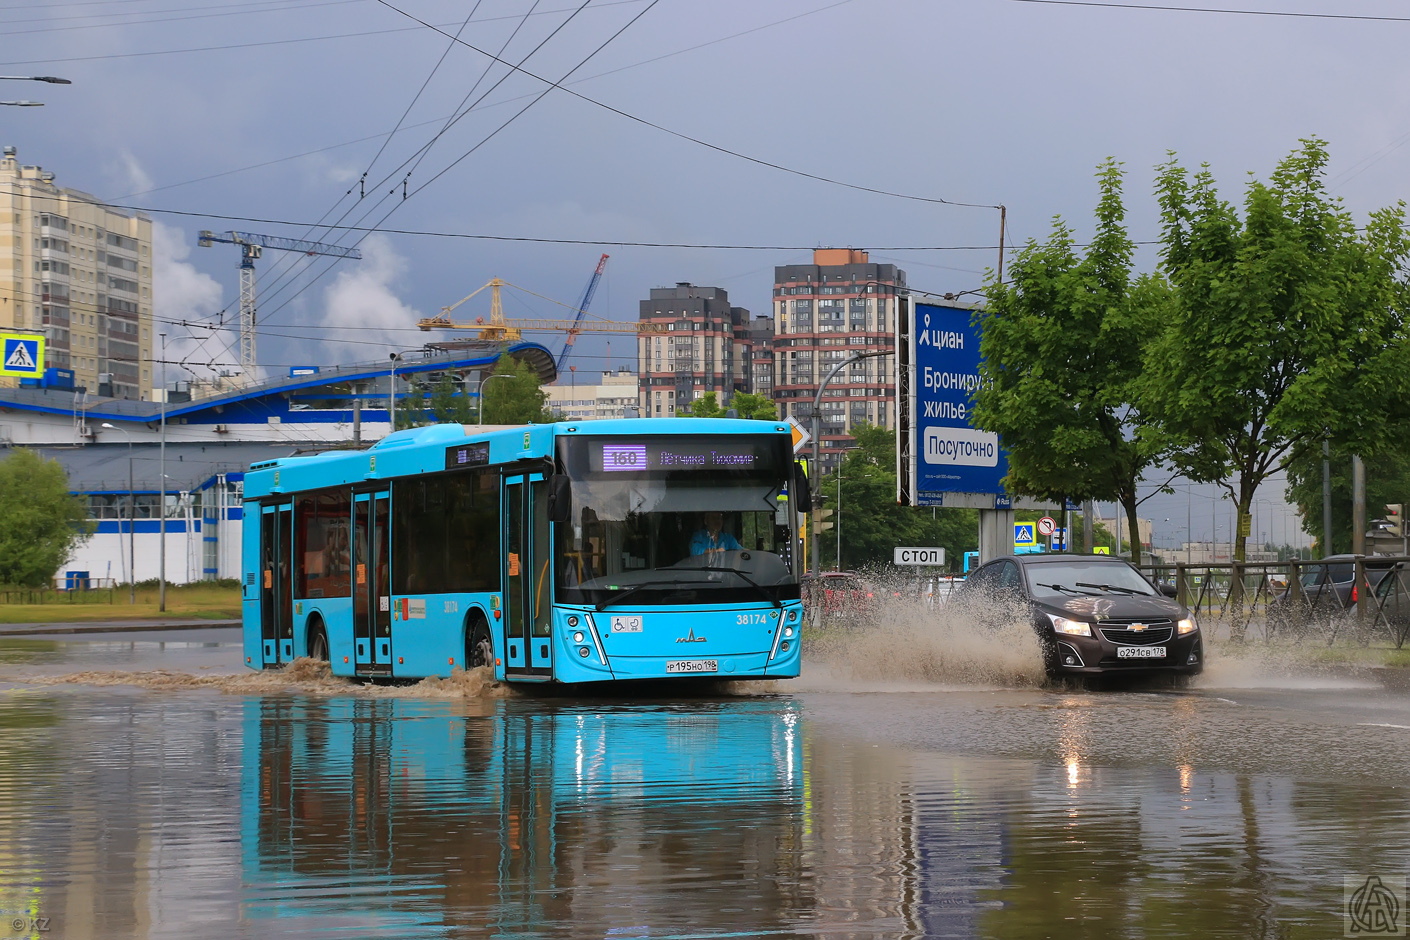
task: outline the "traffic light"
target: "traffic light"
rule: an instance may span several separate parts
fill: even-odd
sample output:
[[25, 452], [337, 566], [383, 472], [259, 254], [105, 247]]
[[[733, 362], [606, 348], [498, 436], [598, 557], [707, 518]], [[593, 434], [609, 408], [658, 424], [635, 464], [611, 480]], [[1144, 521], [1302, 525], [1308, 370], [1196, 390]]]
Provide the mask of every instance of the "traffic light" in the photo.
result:
[[1387, 525], [1383, 533], [1398, 538], [1404, 535], [1403, 519], [1404, 504], [1385, 504], [1385, 520]]
[[834, 514], [834, 510], [822, 510], [817, 513], [818, 522], [816, 529], [819, 533], [833, 528], [833, 522], [829, 521]]

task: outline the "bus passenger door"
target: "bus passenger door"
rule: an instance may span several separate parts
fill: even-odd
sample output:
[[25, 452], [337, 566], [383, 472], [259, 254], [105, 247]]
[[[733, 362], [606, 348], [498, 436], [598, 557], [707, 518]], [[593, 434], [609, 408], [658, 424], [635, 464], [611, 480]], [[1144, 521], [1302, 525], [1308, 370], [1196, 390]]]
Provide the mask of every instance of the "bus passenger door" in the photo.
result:
[[360, 494], [355, 497], [352, 571], [353, 575], [353, 634], [356, 672], [365, 675], [387, 675], [391, 674], [390, 541], [388, 492], [384, 491]]
[[541, 473], [510, 476], [505, 479], [506, 548], [504, 553], [506, 661], [506, 674], [547, 679], [552, 672], [551, 607], [552, 592], [549, 536], [550, 528], [547, 516], [545, 476]]
[[260, 516], [261, 535], [260, 574], [260, 611], [263, 661], [266, 665], [291, 661], [294, 657], [292, 601], [292, 505], [263, 505]]

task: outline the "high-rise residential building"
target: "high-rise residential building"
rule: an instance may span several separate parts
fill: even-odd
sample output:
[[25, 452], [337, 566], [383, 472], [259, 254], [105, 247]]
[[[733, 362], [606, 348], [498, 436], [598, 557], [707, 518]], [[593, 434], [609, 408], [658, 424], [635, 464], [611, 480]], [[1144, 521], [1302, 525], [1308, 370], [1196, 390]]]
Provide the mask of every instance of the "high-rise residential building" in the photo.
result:
[[664, 324], [665, 332], [641, 334], [638, 340], [638, 370], [641, 376], [640, 397], [642, 417], [668, 416], [689, 410], [691, 401], [712, 391], [723, 405], [735, 391], [748, 389], [748, 380], [741, 357], [750, 311], [730, 305], [726, 290], [678, 282], [673, 288], [651, 288], [649, 300], [640, 301], [640, 321]]
[[118, 212], [87, 193], [54, 185], [54, 175], [38, 166], [20, 165], [15, 147], [6, 147], [0, 160], [0, 260], [8, 253], [10, 263], [0, 262], [0, 329], [41, 332], [46, 336], [46, 366], [73, 370], [75, 383], [96, 395], [132, 399], [148, 398], [153, 387], [152, 340], [152, 222], [145, 214]]
[[[817, 249], [812, 264], [775, 267], [774, 310], [774, 398], [782, 417], [792, 417], [811, 430], [812, 403], [820, 384], [834, 365], [857, 352], [894, 352], [898, 295], [906, 290], [906, 273], [891, 264], [870, 263], [867, 251], [848, 249]], [[861, 422], [895, 428], [894, 356], [860, 359], [832, 378], [821, 400], [821, 458], [825, 469], [834, 465], [851, 442], [850, 431]]]
[[747, 392], [773, 399], [774, 375], [774, 354], [775, 324], [773, 316], [755, 316], [745, 329], [746, 342], [743, 352], [748, 380]]

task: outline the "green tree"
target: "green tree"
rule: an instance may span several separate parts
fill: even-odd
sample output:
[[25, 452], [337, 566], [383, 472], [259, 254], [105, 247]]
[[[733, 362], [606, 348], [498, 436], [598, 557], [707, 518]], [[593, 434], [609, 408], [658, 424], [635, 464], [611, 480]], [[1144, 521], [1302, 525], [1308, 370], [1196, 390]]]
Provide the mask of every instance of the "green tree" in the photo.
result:
[[683, 417], [708, 418], [717, 418], [726, 416], [726, 410], [718, 404], [716, 393], [712, 391], [703, 394], [692, 401], [688, 413], [681, 415]]
[[[1168, 294], [1166, 282], [1155, 276], [1132, 277], [1133, 244], [1125, 229], [1121, 166], [1110, 158], [1099, 167], [1095, 234], [1084, 255], [1076, 250], [1073, 233], [1059, 217], [1045, 243], [1031, 241], [1016, 254], [1006, 282], [991, 281], [986, 287], [988, 310], [982, 316], [982, 383], [974, 398], [973, 422], [979, 428], [1000, 433], [1010, 461], [1004, 487], [1009, 491], [1060, 503], [1064, 498], [1110, 500], [1121, 503], [1134, 532], [1141, 500], [1136, 486], [1161, 455], [1154, 438], [1136, 434], [1143, 421], [1133, 387], [1143, 374], [1143, 350], [1159, 332], [1159, 315]], [[1139, 563], [1140, 545], [1134, 544], [1133, 560]]]
[[[480, 393], [483, 399], [483, 420], [485, 424], [514, 425], [551, 422], [555, 418], [545, 406], [547, 395], [542, 389], [538, 376], [528, 364], [503, 354], [497, 362], [493, 373], [482, 381]], [[501, 375], [510, 377], [505, 379], [494, 378]]]
[[730, 398], [729, 407], [734, 410], [740, 418], [767, 420], [776, 420], [779, 416], [774, 402], [765, 396], [751, 393], [737, 392]]
[[436, 423], [471, 424], [475, 418], [470, 399], [454, 375], [446, 372], [433, 387], [429, 403], [429, 409], [432, 417]]
[[1406, 286], [1401, 275], [1408, 255], [1403, 204], [1373, 212], [1364, 228], [1325, 190], [1326, 144], [1310, 138], [1278, 165], [1269, 182], [1251, 181], [1246, 188], [1242, 218], [1231, 204], [1220, 199], [1207, 165], [1192, 176], [1173, 159], [1158, 169], [1157, 191], [1163, 219], [1162, 268], [1174, 288], [1164, 312], [1165, 328], [1148, 350], [1146, 376], [1139, 392], [1144, 411], [1155, 423], [1145, 431], [1171, 444], [1171, 461], [1191, 480], [1220, 483], [1235, 501], [1240, 522], [1234, 557], [1244, 561], [1251, 506], [1258, 486], [1303, 453], [1318, 452], [1325, 437], [1342, 451], [1372, 455], [1388, 447], [1404, 418], [1410, 375], [1405, 324]]
[[735, 392], [731, 397], [726, 407], [718, 403], [717, 393], [712, 391], [705, 393], [691, 402], [689, 411], [678, 415], [682, 417], [712, 418], [727, 417], [732, 410], [738, 418], [772, 420], [777, 419], [777, 409], [773, 402], [765, 396], [742, 392]]
[[842, 558], [838, 559], [836, 530], [822, 532], [819, 546], [823, 567], [854, 568], [892, 563], [894, 547], [907, 545], [945, 547], [950, 568], [957, 569], [965, 551], [975, 550], [978, 544], [976, 511], [961, 509], [931, 509], [899, 506], [896, 501], [895, 431], [865, 424], [854, 427], [852, 434], [858, 445], [848, 451], [841, 464], [840, 471], [820, 480], [820, 490], [825, 496], [824, 508], [834, 510], [834, 525], [840, 514]]
[[69, 558], [73, 549], [86, 540], [93, 530], [83, 498], [70, 494], [65, 471], [57, 461], [45, 459], [28, 449], [16, 449], [0, 463], [0, 583], [36, 587], [48, 584], [55, 573]]
[[[1323, 546], [1322, 454], [1308, 451], [1289, 462], [1287, 498], [1298, 507], [1304, 531], [1316, 538], [1319, 555], [1350, 553], [1352, 544], [1352, 486], [1351, 455], [1335, 452], [1330, 458], [1330, 476], [1332, 503], [1332, 545]], [[1368, 520], [1381, 516], [1381, 508], [1388, 503], [1410, 504], [1410, 445], [1388, 450], [1365, 458], [1366, 502]]]

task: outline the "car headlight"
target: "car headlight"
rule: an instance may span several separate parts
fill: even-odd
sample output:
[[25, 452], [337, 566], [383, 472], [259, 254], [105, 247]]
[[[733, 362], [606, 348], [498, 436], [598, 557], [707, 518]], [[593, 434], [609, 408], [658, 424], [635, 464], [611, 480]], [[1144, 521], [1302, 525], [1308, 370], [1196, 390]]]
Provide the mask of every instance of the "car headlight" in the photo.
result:
[[1178, 621], [1177, 630], [1177, 635], [1185, 635], [1193, 632], [1198, 629], [1196, 620], [1192, 617], [1188, 617]]
[[1078, 636], [1091, 636], [1091, 625], [1086, 622], [1073, 620], [1051, 614], [1047, 614], [1056, 632], [1062, 634]]

